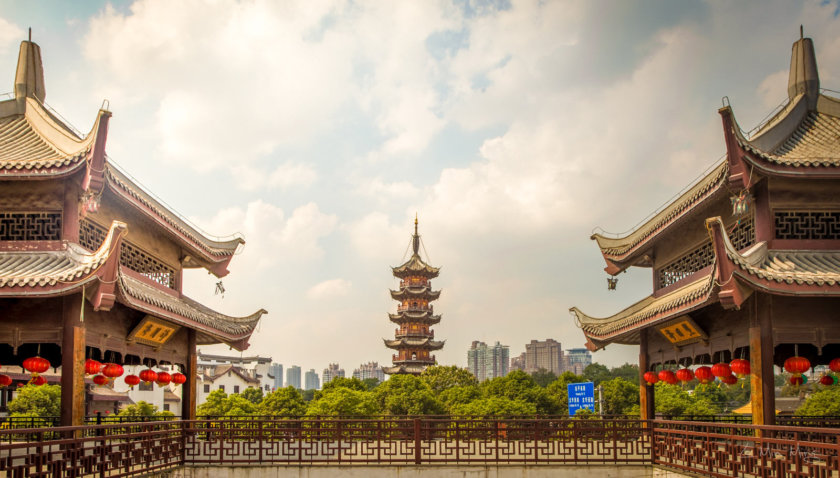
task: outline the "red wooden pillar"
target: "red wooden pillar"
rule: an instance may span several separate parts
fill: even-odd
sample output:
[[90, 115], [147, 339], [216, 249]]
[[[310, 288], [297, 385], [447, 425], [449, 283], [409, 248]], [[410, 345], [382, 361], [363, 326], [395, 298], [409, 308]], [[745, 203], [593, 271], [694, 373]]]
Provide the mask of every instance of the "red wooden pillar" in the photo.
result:
[[775, 425], [775, 395], [773, 365], [774, 347], [772, 330], [771, 303], [772, 296], [763, 293], [755, 292], [754, 297], [749, 330], [751, 373], [750, 381], [751, 390], [752, 423], [758, 425]]
[[655, 418], [655, 399], [653, 386], [648, 385], [644, 379], [644, 373], [648, 370], [650, 365], [647, 333], [647, 329], [641, 329], [640, 334], [639, 373], [640, 401], [640, 418], [643, 420], [651, 420]]
[[84, 305], [81, 293], [63, 297], [62, 307], [63, 313], [63, 335], [61, 351], [62, 355], [61, 364], [61, 411], [60, 422], [62, 426], [79, 426], [84, 424], [85, 412], [85, 393], [84, 372], [85, 350], [85, 325], [81, 318], [81, 309]]
[[187, 329], [188, 338], [186, 372], [187, 381], [183, 384], [182, 409], [182, 419], [187, 420], [194, 420], [196, 417], [196, 412], [197, 398], [196, 394], [197, 388], [197, 355], [196, 332], [194, 329]]
[[79, 242], [80, 219], [79, 216], [79, 199], [77, 190], [71, 181], [65, 181], [65, 188], [63, 201], [62, 232], [61, 236], [63, 240], [75, 243]]

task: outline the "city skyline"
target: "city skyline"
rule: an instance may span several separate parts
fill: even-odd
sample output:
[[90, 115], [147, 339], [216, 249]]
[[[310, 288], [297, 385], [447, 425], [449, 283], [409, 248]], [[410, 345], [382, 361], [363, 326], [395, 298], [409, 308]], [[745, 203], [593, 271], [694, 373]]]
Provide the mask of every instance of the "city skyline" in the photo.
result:
[[[148, 0], [107, 6], [102, 1], [81, 4], [0, 2], [0, 77], [11, 91], [18, 46], [29, 26], [43, 53], [48, 103], [82, 131], [90, 129], [90, 112], [107, 100], [112, 113], [107, 154], [167, 203], [211, 234], [243, 233], [247, 242], [223, 282], [227, 293], [215, 295], [215, 278], [189, 272], [184, 293], [219, 311], [240, 316], [257, 304], [268, 310], [246, 353], [319, 370], [328, 362], [390, 364], [390, 353], [380, 342], [394, 334], [386, 314], [394, 305], [386, 290], [397, 288], [388, 275], [409, 240], [414, 212], [419, 212], [425, 243], [433, 263], [444, 267], [438, 287], [446, 291], [438, 303], [446, 318], [435, 331], [448, 341], [437, 362], [465, 366], [463, 352], [473, 340], [510, 343], [513, 357], [533, 337], [553, 337], [569, 349], [582, 347], [585, 340], [567, 311], [572, 304], [605, 316], [647, 295], [651, 280], [648, 269], [620, 274], [617, 291], [607, 291], [603, 259], [589, 237], [595, 224], [612, 231], [628, 229], [698, 176], [724, 153], [717, 110], [724, 95], [737, 107], [742, 126], [753, 127], [784, 98], [790, 45], [799, 35], [799, 24], [814, 39], [822, 80], [832, 86], [840, 75], [837, 3], [808, 2], [668, 3], [577, 4], [557, 2], [464, 6], [442, 3], [415, 10], [417, 5], [289, 4], [283, 9], [261, 4], [191, 5]], [[637, 348], [612, 345], [592, 358], [611, 367], [636, 360]], [[207, 353], [225, 353], [227, 347], [207, 348]], [[736, 26], [758, 24], [749, 34]]]

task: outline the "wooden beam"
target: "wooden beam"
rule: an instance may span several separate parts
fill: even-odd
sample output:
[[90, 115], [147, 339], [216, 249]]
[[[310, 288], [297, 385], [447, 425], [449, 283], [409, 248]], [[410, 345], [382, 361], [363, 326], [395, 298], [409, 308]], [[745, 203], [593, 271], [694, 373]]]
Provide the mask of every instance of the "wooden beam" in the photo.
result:
[[757, 292], [754, 297], [749, 329], [751, 374], [751, 400], [753, 425], [773, 425], [775, 421], [775, 396], [773, 366], [774, 347], [772, 330], [771, 303], [772, 296]]
[[646, 383], [644, 379], [644, 373], [648, 370], [650, 363], [648, 345], [647, 329], [641, 329], [640, 334], [639, 373], [640, 401], [640, 418], [643, 420], [651, 420], [655, 418], [655, 401], [654, 388]]
[[80, 319], [81, 309], [84, 305], [81, 294], [75, 294], [62, 297], [63, 331], [61, 369], [61, 409], [60, 422], [62, 426], [80, 426], [84, 424], [85, 412], [85, 393], [84, 372], [85, 350], [85, 325]]
[[196, 416], [196, 412], [197, 398], [196, 394], [197, 388], [197, 354], [196, 331], [193, 329], [186, 329], [188, 339], [187, 350], [186, 372], [187, 380], [183, 385], [182, 408], [182, 419], [187, 420], [195, 420]]

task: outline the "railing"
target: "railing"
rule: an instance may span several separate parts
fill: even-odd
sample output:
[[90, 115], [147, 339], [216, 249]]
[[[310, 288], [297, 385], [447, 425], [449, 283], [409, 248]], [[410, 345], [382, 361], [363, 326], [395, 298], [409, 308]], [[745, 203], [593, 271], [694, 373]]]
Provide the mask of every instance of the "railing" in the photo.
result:
[[407, 312], [427, 312], [434, 313], [434, 306], [398, 306], [397, 311], [400, 312], [406, 311]]
[[401, 279], [399, 288], [410, 287], [425, 287], [432, 288], [431, 281], [419, 282], [421, 281], [409, 281], [409, 282], [402, 280]]
[[418, 336], [423, 337], [434, 338], [434, 330], [425, 331], [423, 330], [417, 330], [405, 329], [395, 328], [395, 336], [399, 337], [400, 336]]
[[401, 357], [395, 354], [392, 354], [392, 362], [396, 364], [397, 363], [411, 362], [424, 363], [430, 363], [436, 361], [436, 356], [432, 355], [428, 357], [416, 357], [412, 358], [406, 357]]

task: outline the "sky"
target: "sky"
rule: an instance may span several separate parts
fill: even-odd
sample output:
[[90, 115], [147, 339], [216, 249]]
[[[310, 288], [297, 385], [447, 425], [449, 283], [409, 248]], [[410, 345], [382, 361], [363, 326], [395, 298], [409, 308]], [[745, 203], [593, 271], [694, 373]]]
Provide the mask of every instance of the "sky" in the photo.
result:
[[[840, 90], [840, 6], [837, 2], [749, 1], [674, 2], [668, 1], [257, 1], [144, 0], [111, 2], [0, 1], [0, 91], [12, 91], [18, 46], [31, 26], [33, 40], [41, 46], [46, 78], [46, 102], [79, 130], [89, 132], [103, 101], [112, 112], [107, 147], [108, 156], [144, 186], [211, 236], [243, 235], [247, 243], [231, 264], [224, 296], [214, 295], [216, 278], [201, 270], [187, 273], [183, 293], [224, 313], [240, 316], [267, 309], [245, 355], [271, 356], [275, 362], [319, 371], [336, 361], [349, 373], [365, 361], [389, 364], [392, 352], [382, 344], [396, 329], [386, 315], [397, 307], [387, 290], [398, 286], [389, 269], [404, 261], [416, 213], [428, 261], [442, 271], [432, 284], [443, 291], [434, 309], [443, 316], [434, 334], [447, 343], [436, 355], [440, 364], [466, 366], [466, 352], [473, 340], [508, 345], [514, 357], [533, 339], [554, 338], [566, 348], [581, 347], [586, 341], [567, 310], [574, 305], [593, 316], [609, 316], [652, 292], [651, 270], [636, 268], [619, 276], [617, 291], [607, 291], [603, 258], [590, 236], [597, 226], [613, 234], [631, 230], [720, 160], [725, 150], [718, 111], [726, 95], [743, 130], [752, 128], [785, 99], [791, 45], [799, 36], [799, 25], [814, 40], [822, 87]], [[637, 361], [638, 347], [613, 345], [593, 355], [594, 360], [612, 366]], [[212, 346], [201, 351], [239, 355], [225, 346]]]

